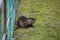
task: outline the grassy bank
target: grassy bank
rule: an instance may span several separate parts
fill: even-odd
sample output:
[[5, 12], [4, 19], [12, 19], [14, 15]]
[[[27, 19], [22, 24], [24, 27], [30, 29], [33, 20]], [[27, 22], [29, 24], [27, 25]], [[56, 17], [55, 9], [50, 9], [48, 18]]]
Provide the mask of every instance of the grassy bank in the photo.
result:
[[[60, 0], [21, 0], [19, 3], [20, 7], [19, 5], [17, 11], [19, 12], [18, 15], [22, 15], [21, 14], [26, 16], [27, 17], [33, 17], [37, 20], [36, 21], [34, 24], [34, 28], [20, 28], [15, 31], [16, 40], [60, 40]], [[18, 18], [18, 17], [17, 16], [17, 18]]]

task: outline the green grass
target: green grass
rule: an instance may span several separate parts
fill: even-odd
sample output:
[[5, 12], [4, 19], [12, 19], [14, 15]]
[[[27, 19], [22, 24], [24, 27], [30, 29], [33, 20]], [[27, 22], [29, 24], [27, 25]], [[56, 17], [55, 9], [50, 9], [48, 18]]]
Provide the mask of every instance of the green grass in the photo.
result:
[[[18, 7], [17, 11], [20, 12], [21, 15], [21, 12], [25, 12], [23, 14], [25, 13], [25, 16], [28, 17], [33, 17], [37, 20], [36, 21], [34, 24], [34, 28], [20, 28], [15, 31], [16, 40], [60, 40], [60, 0], [21, 0], [19, 4], [20, 4], [20, 7]], [[17, 18], [18, 18], [18, 17], [17, 16]], [[19, 36], [16, 36], [17, 35]]]

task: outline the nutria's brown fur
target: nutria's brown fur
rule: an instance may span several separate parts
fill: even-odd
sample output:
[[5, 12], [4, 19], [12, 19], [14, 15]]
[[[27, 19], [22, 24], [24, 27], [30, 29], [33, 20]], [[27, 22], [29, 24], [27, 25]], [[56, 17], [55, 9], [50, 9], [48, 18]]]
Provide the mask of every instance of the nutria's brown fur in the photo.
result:
[[17, 21], [17, 28], [23, 27], [21, 28], [33, 27], [33, 24], [36, 20], [33, 18], [28, 18], [24, 16], [20, 16]]

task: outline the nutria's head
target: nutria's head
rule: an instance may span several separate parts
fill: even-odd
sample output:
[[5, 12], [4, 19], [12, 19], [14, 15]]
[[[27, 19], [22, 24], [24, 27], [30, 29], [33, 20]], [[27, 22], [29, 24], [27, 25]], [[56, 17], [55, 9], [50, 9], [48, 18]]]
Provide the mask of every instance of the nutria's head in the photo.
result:
[[28, 18], [28, 24], [32, 24], [37, 20], [35, 18]]

